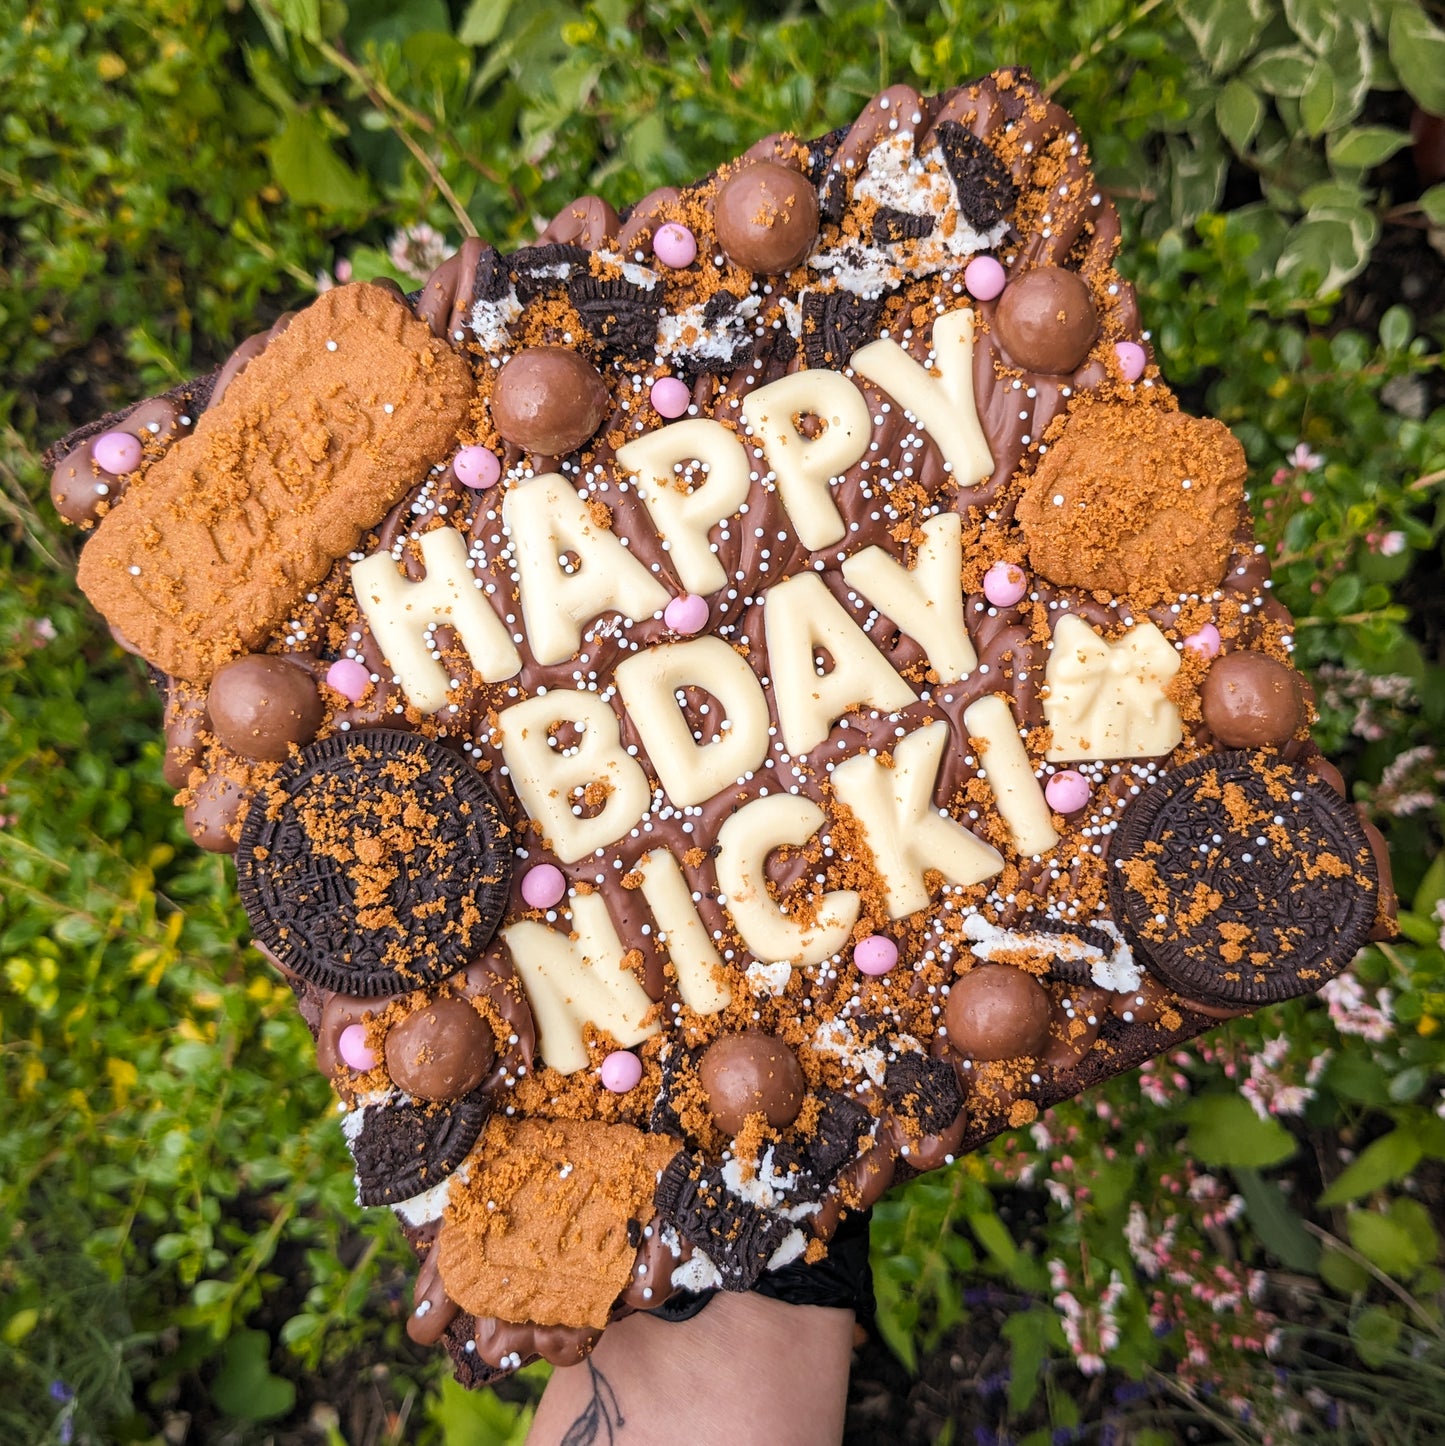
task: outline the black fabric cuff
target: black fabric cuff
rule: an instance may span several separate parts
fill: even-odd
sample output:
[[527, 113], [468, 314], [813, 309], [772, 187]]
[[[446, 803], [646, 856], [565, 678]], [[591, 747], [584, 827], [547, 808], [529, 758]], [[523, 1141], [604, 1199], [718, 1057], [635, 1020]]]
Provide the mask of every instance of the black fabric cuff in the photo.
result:
[[[828, 1243], [828, 1255], [812, 1265], [800, 1259], [775, 1271], [766, 1272], [752, 1288], [756, 1293], [792, 1305], [811, 1305], [852, 1310], [860, 1323], [871, 1329], [876, 1312], [869, 1258], [868, 1213], [849, 1213]], [[681, 1291], [651, 1313], [658, 1318], [672, 1323], [687, 1320], [698, 1314], [720, 1292], [716, 1287], [702, 1292]]]

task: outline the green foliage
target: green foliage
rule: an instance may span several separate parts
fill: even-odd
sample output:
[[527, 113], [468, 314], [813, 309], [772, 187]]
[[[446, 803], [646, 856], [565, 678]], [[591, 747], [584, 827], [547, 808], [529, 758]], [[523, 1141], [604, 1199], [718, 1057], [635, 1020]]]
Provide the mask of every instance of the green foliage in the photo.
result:
[[[1438, 1440], [1444, 1364], [1439, 1235], [1444, 1057], [1445, 695], [1438, 617], [1445, 472], [1439, 296], [1408, 284], [1445, 228], [1445, 186], [1422, 189], [1409, 163], [1410, 106], [1445, 111], [1439, 6], [1414, 0], [1001, 0], [814, 0], [785, 7], [685, 0], [250, 0], [135, 0], [46, 7], [1, 0], [0, 348], [11, 362], [0, 399], [0, 1006], [3, 1010], [0, 1261], [0, 1439], [148, 1440], [181, 1408], [244, 1441], [303, 1411], [341, 1441], [318, 1390], [373, 1404], [353, 1439], [502, 1443], [526, 1434], [526, 1407], [451, 1387], [401, 1336], [410, 1260], [390, 1220], [355, 1210], [344, 1150], [291, 999], [249, 952], [224, 864], [192, 850], [160, 776], [156, 703], [73, 591], [71, 546], [54, 521], [34, 454], [68, 426], [190, 374], [312, 292], [321, 273], [418, 279], [438, 232], [515, 243], [585, 190], [622, 204], [654, 186], [689, 180], [770, 130], [827, 131], [890, 81], [936, 90], [1001, 63], [1027, 63], [1076, 114], [1126, 225], [1125, 253], [1163, 370], [1193, 409], [1222, 417], [1247, 447], [1257, 523], [1321, 710], [1318, 734], [1391, 844], [1403, 901], [1400, 941], [1363, 950], [1349, 991], [1224, 1026], [1208, 1039], [884, 1200], [874, 1218], [881, 1333], [908, 1364], [992, 1312], [1012, 1365], [999, 1410], [1038, 1440], [1119, 1414], [1089, 1386], [1097, 1370], [1146, 1394], [1129, 1413], [1133, 1441], [1172, 1441], [1179, 1408], [1214, 1421], [1219, 1436], [1299, 1436], [1324, 1391], [1357, 1437]], [[1031, 1222], [998, 1213], [1019, 1194], [1046, 1202]]]

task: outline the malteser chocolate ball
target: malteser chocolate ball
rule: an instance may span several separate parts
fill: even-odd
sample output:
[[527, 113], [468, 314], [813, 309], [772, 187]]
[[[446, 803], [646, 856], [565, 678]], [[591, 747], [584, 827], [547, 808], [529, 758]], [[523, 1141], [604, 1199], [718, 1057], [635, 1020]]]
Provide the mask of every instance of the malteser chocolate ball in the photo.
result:
[[316, 682], [297, 666], [278, 656], [255, 654], [240, 658], [220, 668], [211, 681], [206, 708], [215, 737], [236, 753], [256, 761], [278, 762], [286, 759], [291, 744], [304, 745], [314, 739], [324, 713]]
[[185, 826], [193, 839], [200, 847], [211, 852], [234, 853], [238, 845], [238, 823], [245, 795], [238, 783], [222, 771], [210, 775], [195, 788], [191, 802], [184, 809]]
[[986, 965], [973, 968], [953, 983], [946, 1003], [947, 1034], [957, 1055], [979, 1061], [994, 1061], [1039, 1054], [1047, 1043], [1051, 1000], [1035, 976], [1010, 965]]
[[761, 1112], [772, 1127], [781, 1128], [791, 1124], [800, 1111], [807, 1086], [799, 1062], [791, 1049], [776, 1037], [753, 1031], [723, 1037], [714, 1042], [704, 1054], [699, 1066], [699, 1078], [712, 1116], [720, 1128], [732, 1136], [741, 1131], [748, 1115]]
[[784, 273], [802, 261], [811, 249], [818, 232], [819, 214], [816, 193], [807, 178], [793, 170], [773, 162], [758, 162], [745, 167], [722, 184], [714, 203], [714, 224], [719, 245], [729, 262], [754, 272], [769, 274]]
[[494, 423], [503, 439], [535, 455], [560, 456], [577, 450], [594, 435], [606, 415], [609, 402], [605, 383], [594, 367], [583, 357], [564, 347], [538, 346], [519, 351], [498, 372], [490, 405]]
[[395, 1085], [414, 1097], [435, 1102], [456, 1100], [477, 1087], [489, 1072], [495, 1059], [495, 1035], [485, 1019], [464, 999], [446, 996], [435, 999], [406, 1017], [387, 1032], [384, 1048], [386, 1067]]
[[1084, 361], [1098, 332], [1098, 318], [1088, 286], [1077, 273], [1059, 267], [1041, 266], [1025, 272], [1007, 286], [999, 299], [993, 322], [994, 332], [1010, 360], [1024, 369], [1052, 375], [1074, 372]]
[[1201, 690], [1201, 702], [1205, 724], [1220, 743], [1233, 748], [1255, 748], [1286, 743], [1304, 723], [1307, 714], [1302, 676], [1289, 666], [1257, 651], [1242, 650], [1219, 657], [1211, 666]]

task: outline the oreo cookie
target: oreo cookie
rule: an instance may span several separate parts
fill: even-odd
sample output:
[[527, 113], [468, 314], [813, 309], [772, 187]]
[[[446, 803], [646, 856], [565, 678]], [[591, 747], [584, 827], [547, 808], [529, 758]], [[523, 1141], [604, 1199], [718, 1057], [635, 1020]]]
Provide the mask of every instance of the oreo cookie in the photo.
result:
[[874, 339], [874, 330], [889, 293], [864, 298], [844, 289], [828, 292], [808, 291], [802, 298], [802, 344], [809, 368], [840, 369], [847, 366], [855, 350]]
[[[1020, 927], [1028, 931], [1054, 935], [1064, 940], [1098, 949], [1106, 960], [1116, 951], [1116, 941], [1102, 929], [1088, 924], [1075, 924], [1056, 918], [1030, 915]], [[1093, 961], [1085, 957], [1069, 957], [1057, 955], [1050, 960], [1049, 971], [1051, 977], [1070, 984], [1083, 985], [1091, 983]]]
[[956, 121], [942, 121], [934, 128], [934, 135], [956, 190], [961, 211], [970, 225], [981, 233], [990, 230], [1009, 215], [1017, 202], [1018, 190], [1007, 168], [988, 145]]
[[659, 1180], [654, 1198], [659, 1216], [708, 1257], [719, 1272], [723, 1289], [736, 1292], [751, 1290], [792, 1225], [729, 1193], [719, 1169], [704, 1165], [700, 1159], [681, 1151], [668, 1163]]
[[591, 256], [585, 248], [569, 243], [549, 243], [519, 249], [508, 258], [514, 290], [519, 300], [525, 305], [544, 294], [563, 290], [575, 272], [587, 273]]
[[954, 1123], [964, 1103], [953, 1065], [944, 1059], [934, 1059], [922, 1053], [912, 1051], [901, 1054], [887, 1066], [883, 1090], [890, 1106], [896, 1114], [915, 1121], [922, 1135], [938, 1135]]
[[935, 227], [935, 218], [929, 215], [912, 213], [892, 208], [882, 207], [875, 213], [872, 225], [872, 236], [875, 243], [882, 245], [892, 245], [908, 239], [919, 239], [930, 234]]
[[568, 295], [603, 356], [629, 361], [652, 355], [656, 346], [661, 307], [661, 295], [654, 296], [648, 289], [625, 280], [605, 280], [586, 274], [577, 274], [568, 281]]
[[459, 1100], [443, 1106], [410, 1101], [368, 1105], [362, 1111], [359, 1125], [347, 1130], [348, 1142], [355, 1164], [359, 1203], [364, 1206], [393, 1205], [410, 1199], [440, 1184], [455, 1171], [474, 1146], [492, 1107], [487, 1093], [477, 1090]]
[[1154, 975], [1186, 998], [1222, 1005], [1253, 1007], [1313, 992], [1348, 965], [1374, 925], [1379, 884], [1377, 866], [1362, 824], [1349, 805], [1305, 768], [1264, 752], [1209, 754], [1177, 768], [1128, 804], [1110, 850], [1110, 892], [1115, 912]]
[[492, 937], [508, 902], [512, 857], [509, 830], [495, 796], [471, 764], [430, 739], [393, 730], [366, 730], [331, 736], [312, 745], [284, 764], [248, 810], [237, 856], [238, 888], [255, 935], [288, 970], [320, 988], [362, 997], [387, 996], [438, 983], [479, 955]]

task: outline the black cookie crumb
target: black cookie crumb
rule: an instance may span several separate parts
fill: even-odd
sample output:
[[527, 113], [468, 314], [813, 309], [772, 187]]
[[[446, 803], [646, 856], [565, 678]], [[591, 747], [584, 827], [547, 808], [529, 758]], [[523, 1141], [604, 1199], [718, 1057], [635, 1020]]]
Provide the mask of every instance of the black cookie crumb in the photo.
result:
[[770, 1217], [757, 1207], [729, 1193], [718, 1169], [706, 1166], [701, 1159], [680, 1151], [668, 1164], [659, 1181], [654, 1198], [660, 1217], [711, 1260], [721, 1276], [723, 1289], [742, 1293], [750, 1289], [765, 1269], [769, 1260], [793, 1226], [788, 1222]]
[[599, 350], [606, 356], [627, 360], [650, 357], [656, 348], [658, 324], [661, 310], [661, 295], [623, 279], [602, 279], [586, 274], [576, 274], [567, 284], [568, 294]]
[[953, 1066], [947, 1061], [911, 1051], [900, 1055], [888, 1065], [884, 1084], [885, 1097], [896, 1115], [916, 1122], [922, 1135], [937, 1135], [954, 1123], [964, 1103]]
[[1018, 189], [1005, 166], [989, 146], [956, 121], [942, 121], [932, 132], [957, 191], [961, 212], [976, 231], [988, 231], [1007, 218], [1017, 201]]
[[840, 370], [848, 364], [854, 351], [874, 339], [874, 329], [885, 304], [886, 296], [862, 297], [843, 290], [828, 292], [808, 291], [802, 299], [802, 344], [809, 367]]
[[363, 1206], [390, 1205], [410, 1199], [443, 1182], [463, 1161], [478, 1138], [491, 1109], [490, 1097], [479, 1089], [451, 1104], [442, 1106], [409, 1102], [392, 1102], [364, 1107], [360, 1129], [349, 1142], [356, 1168], [359, 1201]]
[[929, 215], [912, 213], [890, 208], [880, 208], [874, 215], [872, 226], [873, 241], [881, 245], [891, 245], [909, 239], [918, 239], [931, 233], [935, 225], [935, 219]]

